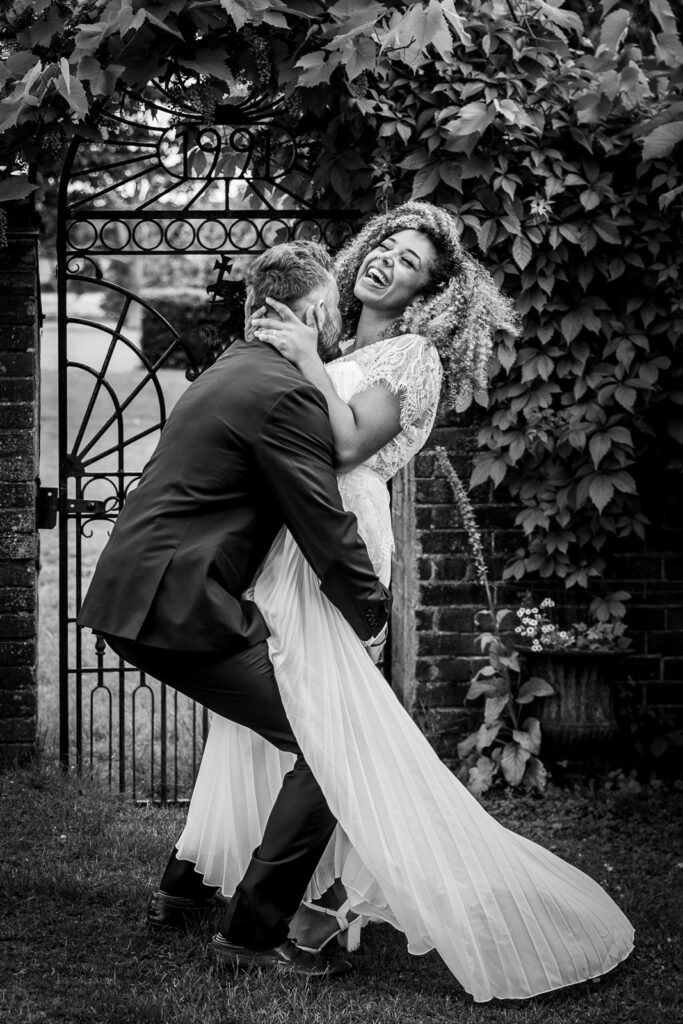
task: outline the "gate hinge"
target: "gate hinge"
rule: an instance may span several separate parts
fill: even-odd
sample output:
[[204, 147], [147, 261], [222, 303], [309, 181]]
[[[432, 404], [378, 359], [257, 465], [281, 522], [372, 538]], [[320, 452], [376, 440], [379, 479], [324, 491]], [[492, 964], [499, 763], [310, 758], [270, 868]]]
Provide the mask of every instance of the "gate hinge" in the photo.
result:
[[36, 518], [38, 529], [52, 529], [56, 526], [58, 513], [63, 512], [69, 515], [76, 515], [83, 514], [95, 517], [106, 515], [105, 502], [101, 500], [91, 499], [68, 499], [60, 501], [58, 488], [38, 487]]
[[57, 488], [39, 487], [37, 492], [36, 511], [36, 524], [38, 529], [52, 529], [56, 526], [59, 503], [59, 493]]

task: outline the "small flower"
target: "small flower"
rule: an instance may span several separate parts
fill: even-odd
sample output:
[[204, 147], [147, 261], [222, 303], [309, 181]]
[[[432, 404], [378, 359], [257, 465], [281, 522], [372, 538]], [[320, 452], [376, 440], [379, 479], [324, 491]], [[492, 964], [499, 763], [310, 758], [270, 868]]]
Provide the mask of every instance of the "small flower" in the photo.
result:
[[519, 634], [523, 633], [523, 629], [522, 626], [518, 625], [519, 626], [516, 626], [514, 631]]
[[555, 602], [550, 598], [544, 598], [540, 605], [541, 608], [552, 608], [555, 606]]
[[536, 607], [535, 607], [531, 609], [532, 614], [534, 615], [538, 615], [539, 611], [540, 610]]
[[516, 613], [517, 617], [522, 618], [524, 617], [527, 610], [525, 608], [521, 607], [519, 608], [518, 608]]
[[538, 652], [542, 650], [542, 647], [539, 641], [537, 639], [533, 641], [531, 648], [532, 651]]
[[542, 197], [537, 196], [530, 200], [530, 210], [532, 215], [540, 217], [547, 217], [551, 210], [552, 206], [552, 200]]

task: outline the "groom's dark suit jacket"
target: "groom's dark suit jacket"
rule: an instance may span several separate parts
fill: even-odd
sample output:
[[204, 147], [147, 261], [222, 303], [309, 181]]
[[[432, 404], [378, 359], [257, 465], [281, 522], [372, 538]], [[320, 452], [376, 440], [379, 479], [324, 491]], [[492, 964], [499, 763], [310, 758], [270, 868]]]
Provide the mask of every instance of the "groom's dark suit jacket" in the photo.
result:
[[100, 559], [77, 621], [83, 626], [157, 647], [182, 650], [235, 652], [263, 640], [269, 633], [255, 604], [241, 599], [282, 524], [286, 524], [320, 580], [321, 590], [335, 603], [362, 640], [377, 635], [387, 620], [391, 598], [374, 574], [354, 516], [343, 510], [334, 473], [331, 429], [324, 397], [272, 348], [262, 343], [238, 341], [189, 387], [170, 414], [156, 449], [120, 514]]

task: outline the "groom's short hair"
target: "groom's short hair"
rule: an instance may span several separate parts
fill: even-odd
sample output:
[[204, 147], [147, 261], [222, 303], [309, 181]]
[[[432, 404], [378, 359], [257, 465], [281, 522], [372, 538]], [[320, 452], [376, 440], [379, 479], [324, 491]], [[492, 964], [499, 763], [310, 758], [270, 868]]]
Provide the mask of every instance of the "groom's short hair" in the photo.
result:
[[299, 240], [273, 246], [254, 260], [249, 269], [247, 277], [247, 286], [250, 290], [254, 307], [263, 305], [267, 296], [289, 305], [303, 298], [318, 288], [323, 288], [328, 284], [330, 275], [334, 275], [334, 265], [331, 257], [323, 246], [315, 242], [304, 240]]

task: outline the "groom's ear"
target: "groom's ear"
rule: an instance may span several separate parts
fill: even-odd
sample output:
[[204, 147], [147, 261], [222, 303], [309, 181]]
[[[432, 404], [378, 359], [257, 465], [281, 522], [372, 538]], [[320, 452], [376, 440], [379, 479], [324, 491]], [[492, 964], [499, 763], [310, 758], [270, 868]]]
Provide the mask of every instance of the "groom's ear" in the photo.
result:
[[254, 304], [253, 301], [253, 291], [251, 288], [247, 294], [244, 309], [244, 339], [247, 341], [253, 340], [253, 334], [250, 330], [250, 319]]
[[306, 309], [303, 317], [303, 321], [307, 326], [312, 327], [318, 327], [315, 306], [311, 304]]

